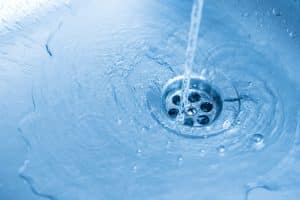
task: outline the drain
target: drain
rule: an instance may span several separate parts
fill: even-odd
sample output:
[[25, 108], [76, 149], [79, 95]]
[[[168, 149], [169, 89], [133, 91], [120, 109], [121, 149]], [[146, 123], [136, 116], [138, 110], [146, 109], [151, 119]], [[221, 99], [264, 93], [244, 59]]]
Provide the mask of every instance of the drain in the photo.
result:
[[[216, 71], [212, 71], [205, 77], [201, 75], [193, 74], [191, 77], [189, 89], [185, 100], [182, 95], [184, 78], [183, 76], [178, 76], [171, 78], [160, 90], [160, 85], [156, 83], [151, 87], [147, 93], [146, 103], [152, 118], [167, 131], [186, 138], [205, 138], [218, 135], [235, 127], [238, 123], [238, 116], [240, 113], [240, 107], [242, 98], [239, 94], [237, 89], [233, 86], [231, 81], [227, 79], [224, 75]], [[186, 102], [183, 106], [183, 101]]]
[[169, 119], [177, 121], [188, 127], [201, 127], [209, 125], [215, 121], [218, 117], [222, 110], [222, 99], [217, 90], [213, 88], [210, 84], [203, 80], [198, 77], [191, 77], [189, 89], [187, 96], [187, 103], [185, 103], [189, 105], [184, 105], [183, 100], [183, 84], [184, 78], [181, 76], [175, 78], [168, 82], [164, 88], [163, 97], [163, 105], [165, 112]]

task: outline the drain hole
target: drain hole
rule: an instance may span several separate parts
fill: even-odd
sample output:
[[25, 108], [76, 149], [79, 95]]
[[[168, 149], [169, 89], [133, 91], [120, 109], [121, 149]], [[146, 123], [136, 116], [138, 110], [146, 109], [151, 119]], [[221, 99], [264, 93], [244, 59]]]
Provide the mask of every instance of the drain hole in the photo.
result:
[[172, 97], [172, 103], [178, 106], [180, 105], [181, 97], [178, 95], [176, 95]]
[[213, 108], [213, 104], [209, 102], [205, 102], [200, 105], [200, 109], [204, 112], [210, 112]]
[[191, 118], [187, 118], [185, 119], [184, 120], [184, 125], [189, 126], [191, 126], [191, 128], [194, 124], [194, 120]]
[[196, 102], [200, 101], [201, 96], [200, 95], [199, 93], [195, 92], [191, 92], [188, 97], [189, 102], [193, 103]]
[[197, 119], [197, 122], [202, 125], [207, 125], [210, 121], [208, 116], [204, 115], [200, 115]]
[[175, 108], [171, 108], [173, 109], [168, 110], [168, 115], [172, 118], [176, 118], [179, 112], [179, 110]]

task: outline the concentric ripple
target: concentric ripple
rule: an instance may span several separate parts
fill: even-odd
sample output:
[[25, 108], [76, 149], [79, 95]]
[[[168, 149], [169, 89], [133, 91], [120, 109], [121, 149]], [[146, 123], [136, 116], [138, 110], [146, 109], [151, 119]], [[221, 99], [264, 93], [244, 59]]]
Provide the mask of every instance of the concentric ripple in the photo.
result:
[[[161, 105], [162, 88], [166, 81], [175, 76], [173, 71], [158, 64], [153, 59], [143, 58], [125, 73], [107, 71], [102, 76], [96, 77], [90, 83], [106, 80], [109, 85], [90, 88], [84, 77], [77, 77], [76, 82], [86, 89], [77, 98], [64, 98], [51, 103], [45, 95], [33, 94], [38, 109], [21, 123], [21, 130], [31, 145], [29, 161], [20, 173], [27, 180], [35, 180], [31, 184], [39, 191], [54, 195], [59, 199], [65, 200], [75, 197], [81, 199], [88, 195], [98, 199], [116, 198], [147, 199], [146, 194], [155, 192], [158, 199], [165, 195], [167, 199], [179, 195], [171, 187], [188, 185], [192, 181], [194, 186], [205, 185], [204, 190], [209, 192], [212, 187], [224, 192], [226, 183], [221, 181], [216, 184], [215, 180], [224, 180], [239, 172], [243, 172], [243, 178], [236, 178], [234, 185], [241, 188], [239, 192], [244, 193], [243, 187], [246, 183], [264, 175], [285, 157], [290, 148], [294, 138], [297, 119], [293, 117], [297, 98], [291, 89], [292, 86], [281, 69], [275, 66], [262, 55], [249, 47], [241, 46], [224, 46], [212, 52], [203, 65], [205, 69], [200, 72], [201, 76], [205, 77], [219, 88], [224, 88], [224, 102], [239, 104], [239, 110], [233, 110], [234, 117], [224, 115], [218, 126], [208, 129], [209, 137], [181, 137], [186, 133], [184, 128], [169, 123], [169, 119], [164, 119], [159, 112]], [[65, 88], [60, 86], [61, 93], [71, 90], [75, 94], [78, 89], [67, 84]], [[119, 192], [112, 195], [108, 188], [113, 186]], [[233, 88], [237, 97], [225, 92]], [[180, 190], [184, 192], [191, 190], [195, 192], [193, 188]], [[198, 196], [205, 193], [194, 193]], [[59, 192], [58, 187], [64, 190]], [[264, 164], [260, 165], [263, 159]]]
[[[293, 133], [288, 136], [284, 135], [285, 131], [294, 128], [296, 123], [291, 124], [290, 112], [285, 111], [291, 106], [284, 104], [286, 98], [293, 95], [287, 86], [288, 81], [284, 81], [284, 72], [276, 71], [272, 62], [268, 61], [263, 55], [250, 47], [246, 45], [235, 45], [230, 44], [212, 50], [204, 63], [205, 69], [200, 72], [200, 76], [206, 78], [211, 83], [217, 86], [221, 92], [225, 103], [230, 103], [235, 102], [236, 105], [232, 107], [233, 115], [223, 115], [219, 122], [203, 130], [195, 129], [198, 134], [202, 131], [204, 134], [201, 138], [206, 138], [212, 135], [219, 135], [220, 136], [198, 143], [208, 143], [207, 145], [214, 148], [219, 145], [223, 145], [227, 148], [235, 151], [248, 151], [261, 143], [266, 143], [266, 145], [272, 145], [278, 142], [291, 142]], [[144, 100], [145, 90], [145, 85], [139, 91], [137, 87], [132, 94], [137, 98], [133, 102], [140, 103], [141, 113], [145, 113], [149, 112], [156, 123], [170, 133], [184, 136], [191, 129], [178, 126], [166, 118], [161, 105], [162, 87], [158, 81], [150, 81], [144, 78], [146, 82], [142, 84], [150, 86]], [[149, 111], [145, 110], [144, 105], [148, 106]], [[278, 82], [279, 78], [281, 81], [280, 85]], [[129, 81], [125, 81], [130, 85]], [[132, 72], [137, 74], [137, 71]]]

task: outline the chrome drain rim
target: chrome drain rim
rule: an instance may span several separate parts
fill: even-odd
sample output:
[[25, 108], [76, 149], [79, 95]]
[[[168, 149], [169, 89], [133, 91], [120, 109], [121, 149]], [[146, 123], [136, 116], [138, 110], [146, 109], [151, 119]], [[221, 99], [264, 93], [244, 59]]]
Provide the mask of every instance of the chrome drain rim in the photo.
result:
[[[197, 90], [205, 91], [205, 88], [211, 88], [215, 91], [218, 97], [216, 100], [218, 107], [215, 107], [215, 114], [211, 118], [210, 122], [204, 125], [193, 124], [191, 127], [192, 122], [187, 121], [185, 126], [184, 123], [184, 116], [181, 110], [178, 110], [179, 116], [172, 118], [168, 114], [167, 100], [168, 96], [178, 91], [182, 92], [182, 80], [184, 80], [184, 76], [176, 76], [166, 81], [166, 84], [162, 85], [162, 90], [156, 83], [154, 86], [147, 94], [147, 106], [153, 119], [167, 131], [186, 138], [207, 138], [221, 134], [235, 127], [238, 122], [238, 116], [240, 112], [241, 98], [237, 90], [227, 78], [218, 72], [211, 72], [207, 77], [196, 74], [191, 75], [191, 80], [195, 79], [210, 86], [202, 89], [199, 85]], [[208, 90], [209, 95], [212, 90]], [[191, 84], [193, 90], [193, 84]]]
[[187, 96], [187, 105], [183, 104], [183, 87], [184, 77], [180, 76], [174, 78], [167, 82], [163, 90], [162, 102], [164, 110], [169, 119], [176, 121], [180, 123], [185, 126], [192, 127], [202, 127], [207, 126], [213, 123], [218, 117], [222, 111], [223, 103], [222, 99], [220, 95], [217, 90], [206, 81], [198, 77], [192, 77], [190, 80], [189, 90]]

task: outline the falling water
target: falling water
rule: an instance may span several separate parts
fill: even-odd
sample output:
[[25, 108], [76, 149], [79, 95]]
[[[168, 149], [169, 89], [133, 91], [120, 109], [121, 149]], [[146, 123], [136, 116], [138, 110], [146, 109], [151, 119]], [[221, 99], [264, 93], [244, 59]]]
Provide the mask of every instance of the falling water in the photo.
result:
[[203, 1], [204, 0], [194, 0], [191, 16], [190, 30], [189, 32], [187, 49], [186, 50], [186, 58], [184, 66], [185, 71], [184, 74], [185, 80], [184, 78], [184, 82], [183, 89], [184, 87], [183, 94], [183, 102], [182, 106], [187, 105], [187, 99], [189, 86], [190, 82], [190, 78], [192, 71], [192, 65], [194, 60], [197, 44], [199, 29], [202, 15]]

